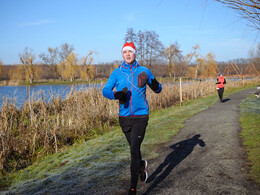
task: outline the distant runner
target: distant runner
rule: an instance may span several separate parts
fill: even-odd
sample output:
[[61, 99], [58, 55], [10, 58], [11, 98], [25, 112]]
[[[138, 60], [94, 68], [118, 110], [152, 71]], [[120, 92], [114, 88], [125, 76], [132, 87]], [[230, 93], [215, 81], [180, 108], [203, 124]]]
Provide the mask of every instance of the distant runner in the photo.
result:
[[[149, 106], [146, 97], [146, 83], [156, 93], [160, 93], [162, 89], [161, 85], [156, 79], [148, 68], [139, 65], [136, 59], [136, 49], [134, 43], [130, 42], [131, 43], [125, 43], [121, 51], [123, 56], [124, 62], [117, 68], [112, 72], [103, 90], [103, 94], [106, 98], [115, 100], [119, 100], [119, 122], [123, 132], [130, 146], [131, 158], [131, 185], [128, 194], [136, 194], [137, 183], [139, 174], [141, 182], [146, 182], [148, 176], [146, 168], [147, 168], [147, 161], [143, 160], [142, 161], [140, 148], [144, 137], [149, 118]], [[112, 90], [116, 87], [116, 91]]]
[[225, 83], [226, 85], [226, 81], [223, 76], [222, 73], [220, 73], [218, 78], [216, 82], [217, 86], [218, 94], [220, 101], [221, 102], [223, 102], [224, 85]]

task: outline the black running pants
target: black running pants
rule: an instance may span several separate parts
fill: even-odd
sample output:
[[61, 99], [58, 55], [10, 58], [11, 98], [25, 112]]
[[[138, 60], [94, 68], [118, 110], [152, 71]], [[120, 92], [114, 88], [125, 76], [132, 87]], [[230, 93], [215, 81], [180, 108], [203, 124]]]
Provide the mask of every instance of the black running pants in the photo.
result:
[[140, 171], [141, 161], [142, 161], [140, 147], [141, 149], [141, 144], [144, 138], [146, 128], [148, 123], [149, 117], [150, 116], [138, 116], [136, 117], [119, 117], [119, 122], [123, 132], [125, 135], [130, 147], [131, 159], [131, 164], [130, 168], [131, 172], [131, 188], [136, 188], [138, 180], [138, 176]]
[[221, 102], [223, 101], [223, 98], [224, 88], [219, 88], [218, 91], [218, 95]]

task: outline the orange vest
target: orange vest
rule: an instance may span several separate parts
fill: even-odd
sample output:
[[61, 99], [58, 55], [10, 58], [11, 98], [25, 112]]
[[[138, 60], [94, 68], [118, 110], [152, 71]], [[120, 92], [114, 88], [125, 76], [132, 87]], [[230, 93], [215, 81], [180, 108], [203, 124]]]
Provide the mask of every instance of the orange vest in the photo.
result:
[[224, 83], [223, 85], [224, 81], [224, 77], [223, 76], [219, 76], [218, 81], [219, 82], [221, 83], [219, 84], [217, 84], [217, 88], [224, 88]]

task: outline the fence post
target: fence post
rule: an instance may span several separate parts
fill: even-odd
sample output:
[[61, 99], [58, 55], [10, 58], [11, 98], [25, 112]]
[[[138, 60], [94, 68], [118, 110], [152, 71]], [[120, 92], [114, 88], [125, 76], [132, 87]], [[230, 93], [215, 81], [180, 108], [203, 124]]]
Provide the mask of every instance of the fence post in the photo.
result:
[[180, 76], [180, 92], [179, 90], [180, 94], [180, 106], [182, 106], [182, 78]]

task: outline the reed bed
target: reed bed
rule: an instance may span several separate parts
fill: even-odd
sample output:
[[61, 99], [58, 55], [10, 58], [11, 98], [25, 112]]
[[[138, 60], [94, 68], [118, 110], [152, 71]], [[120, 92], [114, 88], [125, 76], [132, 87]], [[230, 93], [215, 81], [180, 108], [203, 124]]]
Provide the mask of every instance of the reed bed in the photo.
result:
[[[48, 100], [41, 94], [34, 94], [29, 101], [24, 104], [22, 108], [15, 107], [15, 103], [6, 99], [1, 108], [0, 115], [0, 171], [2, 174], [18, 170], [26, 167], [41, 158], [47, 155], [64, 150], [68, 145], [72, 145], [76, 142], [85, 141], [90, 139], [107, 131], [112, 130], [113, 126], [118, 124], [118, 102], [109, 100], [103, 97], [100, 88], [94, 87], [77, 92], [71, 92], [64, 101], [59, 97]], [[180, 97], [178, 84], [175, 85], [164, 85], [161, 94], [155, 94], [148, 88], [147, 97], [151, 111], [179, 104]], [[201, 82], [193, 82], [187, 83], [182, 86], [182, 93], [183, 101], [185, 101], [208, 96], [216, 93], [216, 86], [213, 81], [203, 81]], [[251, 85], [259, 83], [259, 79], [244, 81], [228, 81], [226, 88], [242, 87], [244, 85]]]

